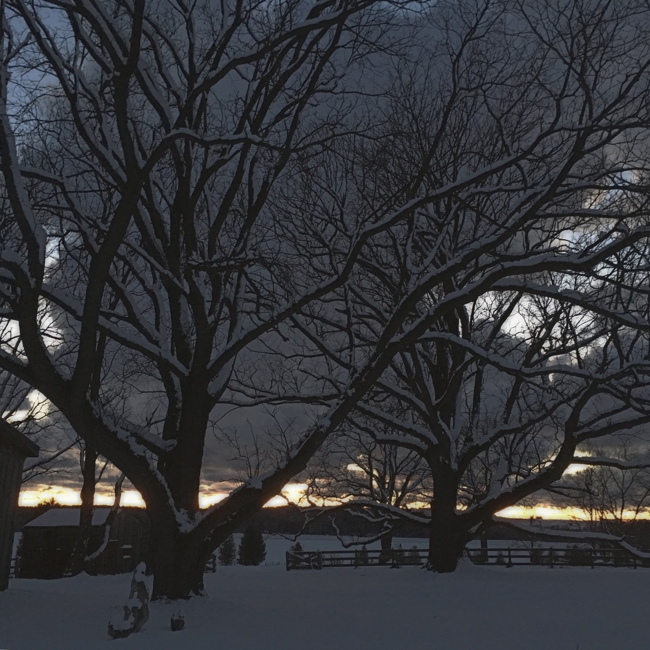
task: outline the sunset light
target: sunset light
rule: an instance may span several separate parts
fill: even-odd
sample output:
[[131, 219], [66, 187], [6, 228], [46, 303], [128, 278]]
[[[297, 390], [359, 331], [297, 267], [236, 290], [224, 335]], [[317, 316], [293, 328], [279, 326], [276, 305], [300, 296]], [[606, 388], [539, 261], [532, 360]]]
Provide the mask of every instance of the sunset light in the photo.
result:
[[[25, 489], [20, 492], [19, 506], [32, 507], [53, 501], [61, 506], [81, 506], [80, 492], [66, 487], [45, 486], [40, 489]], [[272, 498], [264, 507], [275, 507], [287, 505], [287, 503], [300, 503], [304, 495], [307, 485], [300, 483], [289, 483], [284, 489], [282, 494]], [[121, 498], [121, 505], [128, 507], [145, 507], [145, 503], [138, 491], [134, 490], [123, 490]], [[208, 508], [220, 502], [228, 496], [228, 492], [215, 492], [211, 493], [199, 493], [199, 503], [201, 508]], [[94, 499], [94, 506], [112, 506], [114, 502], [114, 495], [112, 491], [98, 491]]]
[[[576, 507], [558, 507], [547, 505], [513, 506], [496, 513], [496, 516], [515, 519], [531, 519], [589, 521], [589, 512]], [[23, 490], [20, 494], [19, 506], [32, 507], [52, 501], [63, 506], [79, 506], [81, 501], [79, 492], [66, 487], [45, 487], [39, 490]], [[307, 485], [302, 483], [290, 483], [284, 489], [282, 495], [277, 495], [267, 502], [265, 507], [280, 507], [289, 504], [307, 505], [304, 498]], [[122, 493], [121, 505], [128, 507], [146, 507], [138, 490], [126, 490]], [[200, 493], [199, 503], [201, 508], [208, 508], [220, 502], [228, 496], [227, 492]], [[113, 492], [100, 492], [95, 495], [94, 506], [113, 506], [114, 498]], [[632, 510], [624, 512], [624, 518], [628, 520], [638, 519], [643, 520], [650, 520], [650, 510], [644, 510], [636, 515]], [[339, 505], [337, 502], [326, 505]]]

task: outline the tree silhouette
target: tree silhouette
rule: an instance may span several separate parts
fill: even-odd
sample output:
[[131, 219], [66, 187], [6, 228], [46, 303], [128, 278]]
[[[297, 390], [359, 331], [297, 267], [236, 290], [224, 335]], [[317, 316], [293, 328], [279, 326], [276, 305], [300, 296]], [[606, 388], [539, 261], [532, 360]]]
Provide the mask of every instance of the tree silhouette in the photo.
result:
[[248, 566], [256, 566], [262, 563], [266, 556], [266, 546], [261, 532], [255, 528], [249, 527], [245, 531], [242, 537], [239, 548], [238, 564]]
[[236, 548], [234, 538], [231, 534], [221, 545], [218, 550], [218, 556], [219, 564], [223, 566], [230, 566], [235, 563], [236, 555]]

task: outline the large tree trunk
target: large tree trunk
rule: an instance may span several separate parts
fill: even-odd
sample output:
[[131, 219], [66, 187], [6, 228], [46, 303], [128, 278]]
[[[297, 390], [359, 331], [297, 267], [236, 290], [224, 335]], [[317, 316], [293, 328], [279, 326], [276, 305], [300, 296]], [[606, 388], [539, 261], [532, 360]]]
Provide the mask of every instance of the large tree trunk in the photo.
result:
[[465, 533], [459, 524], [455, 513], [440, 512], [432, 517], [429, 542], [429, 550], [427, 564], [427, 569], [441, 573], [454, 572], [463, 553], [466, 539]]
[[204, 568], [209, 555], [201, 544], [197, 543], [195, 536], [180, 533], [176, 525], [158, 521], [154, 517], [150, 517], [151, 522], [149, 534], [149, 564], [148, 568], [152, 571], [154, 579], [152, 600], [170, 600], [185, 599], [199, 595], [204, 595], [204, 587], [203, 580]]
[[427, 561], [427, 569], [441, 573], [454, 572], [463, 553], [466, 540], [466, 529], [460, 522], [456, 509], [457, 482], [454, 472], [447, 466], [437, 467], [434, 471], [435, 482], [434, 493], [434, 498], [432, 502], [428, 560]]

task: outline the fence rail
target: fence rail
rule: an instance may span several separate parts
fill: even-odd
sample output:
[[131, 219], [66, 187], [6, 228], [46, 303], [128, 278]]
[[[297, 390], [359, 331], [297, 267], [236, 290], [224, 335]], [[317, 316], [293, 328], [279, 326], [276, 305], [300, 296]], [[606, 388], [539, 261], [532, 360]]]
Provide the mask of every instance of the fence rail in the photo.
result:
[[320, 569], [328, 567], [386, 566], [394, 567], [403, 566], [417, 566], [423, 564], [428, 554], [428, 550], [414, 549], [393, 549], [389, 551], [359, 549], [350, 551], [287, 551], [286, 556], [286, 570]]
[[594, 568], [598, 566], [623, 567], [650, 567], [650, 560], [640, 558], [623, 549], [587, 548], [579, 547], [557, 548], [543, 548], [537, 547], [532, 549], [518, 548], [490, 549], [466, 549], [466, 553], [473, 563], [485, 565], [489, 564], [509, 567], [517, 565], [558, 566], [585, 566]]
[[[466, 549], [466, 554], [474, 564], [511, 567], [521, 565], [547, 566], [552, 568], [556, 566], [616, 567], [650, 568], [650, 560], [638, 557], [623, 549], [586, 548], [578, 547], [556, 548], [536, 548]], [[428, 553], [427, 549], [393, 549], [389, 551], [374, 550], [318, 551], [287, 551], [286, 556], [286, 570], [317, 570], [330, 567], [387, 566], [395, 568], [401, 566], [419, 566], [425, 564]]]

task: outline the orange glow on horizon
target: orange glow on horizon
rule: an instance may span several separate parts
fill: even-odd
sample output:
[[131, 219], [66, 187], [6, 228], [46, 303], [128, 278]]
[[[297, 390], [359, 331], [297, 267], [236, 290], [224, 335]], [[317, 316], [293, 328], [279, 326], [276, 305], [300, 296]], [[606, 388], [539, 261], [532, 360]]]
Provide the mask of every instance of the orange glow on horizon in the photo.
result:
[[[19, 505], [26, 507], [34, 507], [52, 500], [58, 504], [66, 506], [78, 506], [82, 504], [79, 491], [64, 487], [55, 487], [51, 486], [38, 489], [25, 489], [20, 492]], [[274, 507], [283, 506], [289, 503], [299, 503], [302, 499], [307, 486], [303, 484], [288, 484], [280, 495], [274, 496], [264, 507]], [[121, 505], [133, 507], [145, 507], [145, 503], [138, 491], [134, 490], [124, 490], [121, 496]], [[201, 508], [207, 508], [225, 499], [229, 493], [225, 492], [216, 492], [212, 493], [199, 493], [199, 504]], [[104, 492], [98, 491], [94, 496], [94, 506], [112, 506], [114, 502], [114, 493], [110, 491]]]
[[[572, 507], [563, 508], [546, 505], [536, 506], [513, 506], [496, 513], [500, 517], [516, 519], [527, 519], [589, 521], [589, 515], [586, 511]], [[79, 506], [81, 502], [79, 491], [63, 487], [44, 487], [40, 489], [27, 489], [20, 491], [19, 506], [33, 507], [53, 500], [60, 505], [71, 506]], [[304, 496], [307, 485], [299, 483], [287, 484], [281, 495], [277, 495], [267, 502], [264, 507], [279, 507], [292, 503], [300, 505], [307, 505]], [[223, 500], [228, 496], [228, 492], [202, 492], [199, 497], [200, 508], [207, 508]], [[122, 506], [144, 507], [145, 503], [137, 490], [125, 490], [122, 494]], [[114, 501], [114, 494], [110, 492], [98, 492], [95, 496], [94, 505], [99, 506], [112, 506]], [[639, 513], [636, 518], [646, 520], [650, 519], [650, 509]], [[625, 519], [634, 519], [634, 513], [630, 511], [625, 514]], [[339, 501], [332, 505], [339, 505]]]
[[[68, 506], [77, 506], [81, 505], [80, 492], [68, 488], [51, 487], [39, 490], [22, 490], [19, 499], [19, 506], [33, 507], [53, 500], [58, 504]], [[145, 504], [139, 492], [135, 490], [126, 490], [122, 493], [121, 500], [121, 505], [135, 507], [144, 507]], [[94, 505], [99, 506], [111, 506], [114, 502], [114, 494], [110, 493], [100, 493], [95, 494]]]

